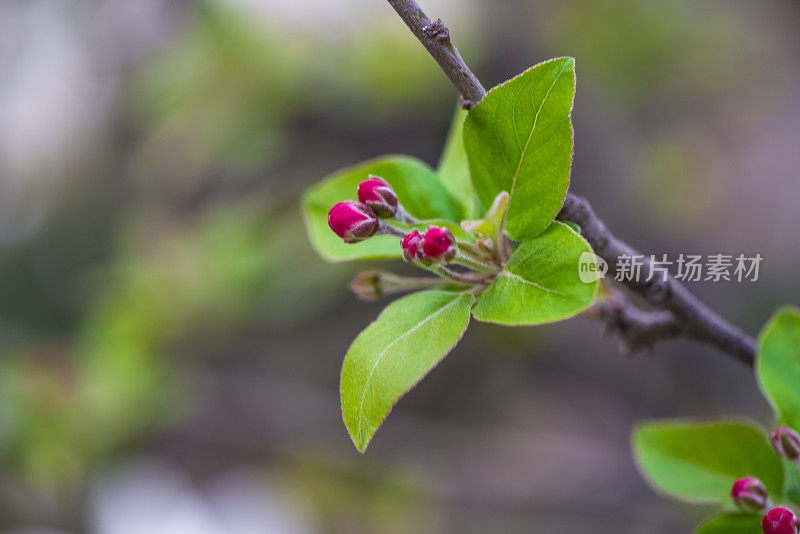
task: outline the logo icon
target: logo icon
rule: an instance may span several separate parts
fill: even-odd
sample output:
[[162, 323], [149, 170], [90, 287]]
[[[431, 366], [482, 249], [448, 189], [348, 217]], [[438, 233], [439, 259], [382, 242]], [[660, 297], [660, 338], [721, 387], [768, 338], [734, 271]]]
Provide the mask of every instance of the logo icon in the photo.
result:
[[585, 283], [591, 283], [604, 278], [608, 271], [608, 263], [596, 255], [592, 252], [585, 252], [580, 255], [578, 263], [578, 274], [581, 281]]

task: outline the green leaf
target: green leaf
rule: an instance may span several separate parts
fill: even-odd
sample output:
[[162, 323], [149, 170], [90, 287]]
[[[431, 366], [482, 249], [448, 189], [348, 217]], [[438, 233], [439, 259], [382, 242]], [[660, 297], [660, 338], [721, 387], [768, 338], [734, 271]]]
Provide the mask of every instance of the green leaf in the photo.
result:
[[556, 216], [564, 200], [568, 188], [573, 146], [573, 135], [571, 116], [575, 87], [574, 58], [560, 58], [544, 62], [489, 91], [485, 98], [470, 111], [464, 125], [464, 143], [472, 179], [478, 197], [483, 206], [488, 206], [500, 191], [509, 191], [511, 195], [507, 226], [509, 236], [517, 240], [529, 239], [541, 233]]
[[459, 107], [454, 114], [443, 152], [437, 171], [440, 179], [461, 207], [463, 214], [463, 218], [473, 218], [477, 211], [477, 200], [470, 176], [468, 163], [463, 141], [463, 126], [467, 113]]
[[748, 424], [737, 422], [695, 423], [684, 421], [644, 423], [635, 429], [633, 436], [633, 450], [640, 470], [655, 488], [673, 497], [693, 503], [714, 502], [730, 504], [729, 492], [734, 481], [742, 476], [754, 476], [763, 482], [773, 499], [779, 499], [783, 495], [784, 473], [780, 458], [775, 454], [763, 431]]
[[780, 420], [796, 430], [800, 430], [800, 310], [788, 307], [778, 311], [763, 329], [759, 339], [759, 348], [756, 361], [756, 369], [759, 383], [764, 394], [771, 402]]
[[800, 506], [800, 471], [795, 463], [785, 458], [782, 458], [782, 462], [784, 467], [784, 485], [785, 487], [784, 492], [785, 498], [796, 506]]
[[391, 303], [356, 339], [350, 347], [343, 363], [340, 388], [343, 418], [352, 439], [359, 451], [363, 452], [394, 404], [449, 353], [462, 336], [469, 322], [469, 311], [474, 301], [472, 294], [428, 291], [413, 294]]
[[461, 227], [466, 231], [473, 234], [480, 234], [489, 237], [496, 242], [504, 220], [507, 209], [509, 197], [508, 192], [501, 192], [494, 200], [482, 219], [467, 220], [461, 221]]
[[598, 282], [583, 283], [579, 276], [579, 263], [589, 261], [594, 262], [595, 258], [588, 243], [570, 228], [559, 222], [554, 222], [540, 236], [519, 245], [503, 270], [485, 292], [480, 295], [473, 310], [473, 316], [480, 321], [511, 325], [530, 325], [546, 323], [565, 319], [575, 315], [592, 303]]
[[410, 214], [419, 219], [441, 219], [458, 223], [461, 213], [459, 207], [431, 169], [424, 162], [405, 156], [387, 156], [336, 172], [306, 192], [302, 201], [302, 208], [308, 234], [313, 246], [322, 257], [330, 261], [362, 259], [395, 258], [402, 256], [398, 237], [388, 236], [377, 236], [356, 244], [346, 244], [330, 230], [327, 220], [329, 209], [338, 202], [349, 199], [357, 200], [357, 185], [371, 174], [384, 178], [394, 189], [400, 202]]
[[762, 520], [762, 516], [758, 514], [742, 513], [728, 513], [716, 517], [704, 523], [694, 531], [694, 534], [762, 534], [762, 529], [761, 524]]

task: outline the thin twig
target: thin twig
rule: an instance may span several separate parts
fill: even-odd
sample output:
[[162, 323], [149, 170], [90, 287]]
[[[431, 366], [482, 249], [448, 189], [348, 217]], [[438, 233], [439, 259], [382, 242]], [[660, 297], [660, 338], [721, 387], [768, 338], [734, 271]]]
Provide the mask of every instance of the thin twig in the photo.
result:
[[[655, 277], [651, 282], [630, 281], [625, 283], [628, 289], [644, 297], [650, 304], [671, 314], [675, 324], [681, 329], [681, 334], [700, 342], [708, 344], [746, 364], [753, 365], [756, 347], [754, 339], [739, 330], [707, 307], [670, 275], [665, 281]], [[462, 106], [468, 109], [476, 104], [485, 96], [486, 92], [480, 82], [468, 67], [452, 42], [449, 32], [441, 21], [432, 22], [414, 0], [388, 0], [416, 37], [427, 49], [460, 93]], [[595, 214], [586, 200], [568, 193], [558, 219], [574, 222], [581, 227], [582, 233], [597, 254], [612, 266], [616, 266], [621, 255], [641, 256], [638, 252], [615, 237]], [[649, 260], [645, 259], [643, 267], [649, 270]], [[662, 314], [659, 318], [668, 323], [667, 316]]]
[[462, 107], [468, 109], [485, 97], [486, 91], [480, 82], [470, 70], [451, 40], [449, 31], [444, 25], [441, 20], [431, 21], [420, 7], [412, 0], [388, 0], [392, 6], [418, 39], [433, 57], [460, 93]]

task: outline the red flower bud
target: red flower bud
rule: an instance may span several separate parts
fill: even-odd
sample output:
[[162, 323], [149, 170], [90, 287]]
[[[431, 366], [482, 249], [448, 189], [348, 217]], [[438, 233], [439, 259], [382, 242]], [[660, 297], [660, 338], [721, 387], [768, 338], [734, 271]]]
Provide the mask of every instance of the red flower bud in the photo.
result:
[[368, 238], [375, 234], [379, 226], [379, 222], [377, 217], [373, 211], [366, 205], [350, 200], [335, 204], [329, 212], [328, 221], [330, 228], [347, 243], [355, 243]]
[[406, 235], [402, 241], [403, 256], [406, 261], [413, 264], [417, 262], [422, 245], [423, 237], [417, 229], [414, 229]]
[[398, 203], [398, 199], [395, 193], [389, 184], [384, 180], [378, 176], [370, 175], [368, 179], [360, 183], [357, 190], [359, 201], [370, 207], [379, 217], [384, 218], [392, 217], [397, 213]]
[[448, 229], [440, 227], [433, 226], [428, 228], [423, 238], [422, 249], [422, 258], [434, 262], [447, 262], [451, 260], [455, 257], [457, 250], [454, 236]]
[[765, 509], [768, 505], [768, 495], [765, 486], [756, 477], [744, 477], [735, 481], [732, 486], [730, 494], [736, 505], [744, 511], [751, 512], [758, 512]]
[[764, 534], [797, 534], [800, 527], [800, 522], [792, 511], [784, 507], [779, 506], [770, 510], [766, 515], [762, 521], [762, 529]]
[[787, 426], [783, 425], [770, 435], [771, 442], [777, 454], [793, 461], [797, 461], [800, 457], [800, 435], [796, 432]]

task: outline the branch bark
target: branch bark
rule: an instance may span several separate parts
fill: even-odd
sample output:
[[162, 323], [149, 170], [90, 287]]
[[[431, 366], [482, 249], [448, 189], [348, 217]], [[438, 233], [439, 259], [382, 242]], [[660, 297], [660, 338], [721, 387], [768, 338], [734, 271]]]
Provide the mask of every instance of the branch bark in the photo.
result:
[[683, 337], [684, 333], [683, 329], [670, 311], [644, 311], [634, 305], [620, 293], [616, 292], [591, 307], [586, 311], [587, 315], [603, 322], [606, 326], [604, 334], [609, 335], [617, 335], [620, 339], [620, 351], [624, 354], [633, 354], [643, 350], [652, 351], [656, 343], [661, 341]]
[[[745, 364], [753, 365], [756, 348], [755, 340], [725, 320], [709, 308], [670, 275], [664, 280], [657, 276], [650, 281], [631, 280], [623, 283], [627, 289], [645, 298], [651, 305], [665, 311], [645, 312], [626, 302], [623, 314], [618, 305], [614, 308], [601, 306], [594, 308], [594, 316], [605, 321], [609, 328], [629, 337], [633, 348], [641, 348], [643, 342], [650, 347], [658, 340], [677, 337], [686, 337], [712, 346]], [[479, 102], [487, 94], [480, 82], [468, 67], [452, 42], [449, 32], [440, 19], [433, 23], [414, 0], [387, 0], [440, 66], [460, 94], [462, 106], [468, 109]], [[576, 223], [598, 256], [609, 264], [609, 268], [616, 267], [621, 256], [643, 256], [638, 252], [615, 237], [595, 214], [587, 200], [569, 193], [557, 218]], [[643, 267], [645, 272], [649, 272], [650, 262], [645, 256]]]
[[[684, 336], [713, 346], [723, 352], [749, 365], [753, 365], [756, 348], [756, 344], [753, 339], [725, 320], [705, 305], [670, 274], [666, 279], [655, 275], [650, 281], [634, 280], [623, 282], [626, 288], [639, 295], [656, 308], [667, 310], [672, 313]], [[595, 214], [587, 200], [569, 193], [557, 218], [567, 220], [579, 225], [583, 235], [591, 245], [595, 253], [609, 264], [609, 271], [615, 270], [622, 256], [630, 257], [643, 255], [614, 236]], [[644, 256], [642, 272], [650, 272], [650, 258]]]

